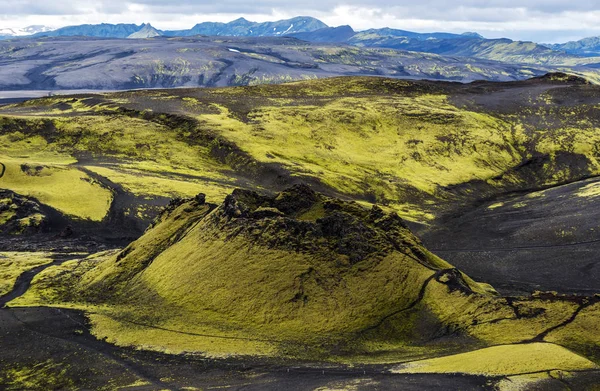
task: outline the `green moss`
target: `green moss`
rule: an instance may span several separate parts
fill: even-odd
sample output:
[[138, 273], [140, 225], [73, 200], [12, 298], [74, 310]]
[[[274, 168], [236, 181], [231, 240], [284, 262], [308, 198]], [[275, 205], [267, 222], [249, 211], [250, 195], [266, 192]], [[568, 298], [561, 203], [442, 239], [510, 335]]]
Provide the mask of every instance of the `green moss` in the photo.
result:
[[68, 369], [59, 363], [49, 361], [26, 367], [14, 365], [0, 372], [0, 384], [4, 385], [6, 390], [76, 390], [75, 383], [66, 376]]
[[585, 198], [591, 198], [600, 197], [600, 184], [598, 183], [592, 183], [582, 188], [577, 192], [577, 196]]
[[462, 354], [408, 363], [392, 371], [396, 373], [459, 373], [489, 376], [507, 376], [555, 370], [578, 371], [598, 368], [594, 363], [557, 345], [546, 343], [534, 343], [530, 344], [506, 345], [492, 347]]
[[322, 203], [318, 203], [314, 205], [308, 210], [299, 215], [298, 218], [300, 220], [311, 221], [315, 221], [319, 219], [320, 218], [325, 217], [325, 211], [324, 207]]
[[[68, 215], [84, 219], [99, 221], [105, 217], [112, 201], [112, 193], [78, 169], [61, 165], [42, 165], [34, 161], [27, 159], [10, 158], [0, 155], [0, 158], [6, 167], [6, 172], [1, 181], [3, 187], [24, 195], [36, 198], [41, 202], [51, 206]], [[33, 172], [24, 168], [33, 167]]]
[[90, 166], [86, 166], [87, 169], [122, 186], [127, 191], [135, 195], [148, 196], [164, 196], [173, 198], [184, 197], [192, 197], [200, 193], [205, 193], [209, 202], [219, 202], [225, 198], [225, 196], [233, 190], [233, 186], [205, 179], [185, 177], [180, 177], [175, 174], [170, 176], [138, 169], [112, 168]]
[[52, 262], [51, 254], [43, 252], [37, 253], [15, 252], [0, 252], [0, 296], [7, 294], [11, 291], [18, 277], [24, 272], [39, 266], [47, 264]]

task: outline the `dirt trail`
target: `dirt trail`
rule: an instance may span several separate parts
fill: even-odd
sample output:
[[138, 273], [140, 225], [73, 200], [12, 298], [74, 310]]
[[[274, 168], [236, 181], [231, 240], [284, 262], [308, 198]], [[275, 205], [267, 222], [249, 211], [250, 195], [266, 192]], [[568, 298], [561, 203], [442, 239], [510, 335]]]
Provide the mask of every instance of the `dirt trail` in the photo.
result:
[[85, 255], [77, 255], [77, 256], [67, 254], [63, 255], [56, 255], [53, 262], [33, 268], [21, 274], [17, 279], [12, 290], [8, 293], [0, 297], [0, 309], [4, 308], [11, 301], [23, 295], [29, 288], [34, 277], [48, 268], [60, 265], [71, 260], [85, 258]]
[[57, 335], [44, 325], [40, 326], [39, 322], [30, 323], [20, 317], [18, 311], [5, 307], [9, 302], [21, 296], [26, 293], [36, 275], [51, 267], [57, 266], [71, 260], [84, 258], [86, 256], [65, 254], [66, 255], [56, 255], [54, 262], [34, 268], [23, 273], [19, 276], [12, 290], [8, 293], [0, 298], [0, 319], [6, 319], [7, 315], [11, 317], [18, 322], [25, 328], [35, 333], [54, 339], [60, 339], [65, 340], [70, 343], [74, 342], [84, 346], [100, 354], [117, 363], [134, 374], [139, 378], [162, 389], [167, 389], [167, 387], [160, 379], [153, 376], [135, 363], [125, 359], [117, 347], [96, 339], [89, 331], [84, 319], [75, 320], [82, 315], [75, 311], [71, 311], [59, 309], [52, 309], [74, 327], [83, 334], [78, 338], [70, 338], [66, 339]]

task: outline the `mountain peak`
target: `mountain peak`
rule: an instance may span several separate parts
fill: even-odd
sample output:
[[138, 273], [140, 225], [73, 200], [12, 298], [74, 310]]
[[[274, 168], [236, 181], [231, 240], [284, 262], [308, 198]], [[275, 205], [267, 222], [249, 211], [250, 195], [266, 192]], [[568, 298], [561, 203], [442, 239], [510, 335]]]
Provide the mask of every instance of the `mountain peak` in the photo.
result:
[[133, 33], [126, 38], [133, 39], [141, 39], [157, 37], [162, 35], [159, 31], [154, 28], [150, 23], [144, 23], [139, 31]]
[[462, 36], [469, 37], [477, 38], [482, 39], [486, 39], [481, 34], [474, 32], [463, 32], [465, 33], [461, 34]]
[[0, 29], [0, 36], [11, 37], [27, 36], [39, 33], [49, 32], [55, 30], [52, 28], [47, 26], [39, 25], [33, 25], [22, 28], [4, 28]]
[[291, 19], [275, 21], [259, 22], [249, 21], [242, 17], [227, 23], [205, 22], [195, 25], [191, 30], [175, 31], [167, 31], [163, 32], [165, 36], [191, 36], [195, 35], [218, 36], [268, 37], [279, 36], [305, 32], [310, 32], [329, 27], [319, 20], [311, 17], [299, 16]]

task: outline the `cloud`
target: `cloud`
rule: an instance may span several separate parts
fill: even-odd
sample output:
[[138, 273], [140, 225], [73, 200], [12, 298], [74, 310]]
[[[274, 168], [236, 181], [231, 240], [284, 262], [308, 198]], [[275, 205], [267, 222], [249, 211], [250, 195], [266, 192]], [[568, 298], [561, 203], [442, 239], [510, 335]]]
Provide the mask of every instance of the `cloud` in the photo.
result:
[[477, 31], [491, 37], [507, 36], [516, 39], [527, 39], [549, 41], [599, 34], [600, 1], [528, 0], [455, 0], [450, 7], [446, 0], [399, 1], [392, 0], [306, 0], [293, 2], [278, 0], [223, 0], [210, 2], [203, 0], [98, 0], [93, 2], [78, 0], [55, 0], [51, 1], [27, 0], [0, 0], [0, 27], [21, 27], [25, 24], [43, 24], [57, 26], [72, 24], [109, 22], [114, 23], [126, 22], [139, 23], [148, 21], [163, 29], [188, 28], [201, 21], [228, 21], [241, 16], [258, 21], [272, 20], [300, 15], [317, 16], [330, 25], [350, 24], [357, 29], [375, 28], [384, 26], [421, 31], [449, 31], [454, 32]]

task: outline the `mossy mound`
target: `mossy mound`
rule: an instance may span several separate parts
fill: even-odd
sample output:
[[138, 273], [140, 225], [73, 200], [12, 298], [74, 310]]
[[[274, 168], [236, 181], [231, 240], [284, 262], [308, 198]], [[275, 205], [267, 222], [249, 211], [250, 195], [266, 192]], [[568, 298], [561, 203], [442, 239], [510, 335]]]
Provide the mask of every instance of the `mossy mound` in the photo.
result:
[[[221, 331], [221, 335], [242, 335], [275, 342], [280, 346], [294, 344], [339, 346], [342, 341], [356, 343], [363, 338], [382, 338], [376, 330], [385, 319], [415, 305], [422, 299], [425, 287], [432, 280], [467, 293], [490, 297], [479, 285], [427, 251], [396, 214], [386, 213], [376, 206], [368, 210], [354, 202], [347, 202], [317, 194], [305, 185], [298, 185], [272, 197], [237, 189], [219, 207], [204, 203], [203, 197], [175, 202], [158, 219], [145, 235], [117, 255], [99, 264], [84, 275], [79, 282], [79, 292], [89, 302], [119, 306], [129, 309], [119, 315], [128, 322], [161, 327], [179, 320], [179, 327], [202, 324]], [[393, 335], [394, 339], [410, 343], [425, 323], [417, 325], [413, 315], [395, 320], [396, 328], [406, 330]]]
[[43, 229], [48, 223], [48, 218], [44, 213], [40, 204], [33, 200], [10, 191], [0, 189], [0, 233], [5, 234], [14, 235], [36, 233]]
[[462, 354], [408, 363], [392, 371], [398, 373], [463, 373], [488, 376], [503, 376], [518, 375], [524, 373], [523, 368], [527, 368], [532, 373], [542, 373], [555, 370], [581, 370], [598, 369], [597, 365], [587, 359], [576, 354], [560, 346], [548, 343], [533, 343], [531, 344], [501, 345]]
[[[490, 286], [478, 283], [428, 251], [396, 214], [319, 194], [304, 185], [298, 185], [270, 197], [246, 190], [236, 190], [220, 205], [208, 204], [202, 194], [190, 199], [174, 200], [142, 236], [123, 250], [65, 264], [38, 274], [27, 294], [10, 305], [66, 306], [88, 311], [95, 335], [119, 345], [136, 346], [178, 353], [193, 351], [215, 356], [256, 355], [380, 363], [419, 360], [494, 346], [538, 342], [554, 342], [596, 361], [594, 329], [588, 325], [597, 318], [593, 310], [598, 297], [563, 296], [547, 293], [529, 297], [499, 297]], [[576, 340], [563, 333], [569, 326], [578, 331]], [[527, 364], [513, 373], [532, 373]]]

